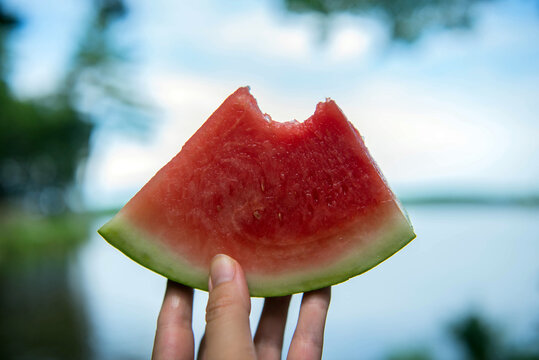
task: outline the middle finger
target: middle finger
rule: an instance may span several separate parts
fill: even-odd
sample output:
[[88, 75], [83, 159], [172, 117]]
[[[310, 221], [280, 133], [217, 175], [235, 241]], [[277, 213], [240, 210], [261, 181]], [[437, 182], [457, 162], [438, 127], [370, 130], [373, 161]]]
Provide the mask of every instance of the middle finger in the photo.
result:
[[286, 323], [289, 305], [291, 296], [266, 298], [254, 340], [257, 356], [259, 360], [267, 360], [280, 359], [282, 350], [284, 332]]

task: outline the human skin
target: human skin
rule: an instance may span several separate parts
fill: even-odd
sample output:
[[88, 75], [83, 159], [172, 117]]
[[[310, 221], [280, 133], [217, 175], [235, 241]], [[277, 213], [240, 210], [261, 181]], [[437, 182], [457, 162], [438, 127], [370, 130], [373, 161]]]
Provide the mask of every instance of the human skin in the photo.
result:
[[[251, 333], [249, 319], [251, 304], [244, 273], [239, 263], [225, 255], [218, 255], [211, 261], [209, 283], [209, 296], [206, 311], [206, 330], [199, 348], [197, 359], [235, 359], [261, 359], [266, 360], [281, 359], [284, 333], [287, 318], [290, 296], [266, 298], [254, 339]], [[194, 359], [194, 337], [192, 329], [193, 289], [168, 280], [164, 299], [157, 323], [157, 327], [152, 360]], [[309, 292], [303, 295], [298, 321], [290, 345], [287, 359], [321, 359], [322, 353], [325, 323], [331, 295], [330, 287]]]

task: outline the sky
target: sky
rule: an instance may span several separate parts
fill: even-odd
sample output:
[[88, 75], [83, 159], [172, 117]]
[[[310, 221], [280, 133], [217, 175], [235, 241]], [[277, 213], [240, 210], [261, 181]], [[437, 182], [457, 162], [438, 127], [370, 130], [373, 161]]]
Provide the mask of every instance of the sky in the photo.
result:
[[[249, 85], [262, 110], [278, 121], [304, 120], [312, 114], [317, 103], [328, 97], [334, 99], [358, 130], [396, 193], [403, 196], [442, 192], [530, 193], [539, 191], [539, 121], [539, 8], [534, 0], [499, 1], [475, 7], [476, 22], [472, 30], [429, 30], [412, 46], [392, 42], [383, 24], [372, 18], [338, 15], [330, 20], [328, 37], [322, 40], [320, 19], [314, 16], [285, 13], [280, 2], [264, 1], [221, 2], [214, 0], [190, 2], [160, 0], [152, 2], [130, 1], [130, 16], [115, 29], [116, 39], [131, 60], [129, 68], [142, 97], [156, 108], [156, 121], [145, 140], [128, 136], [103, 125], [98, 128], [92, 139], [92, 151], [83, 180], [84, 197], [89, 206], [115, 206], [125, 202], [162, 166], [179, 151], [183, 144], [228, 95], [240, 86]], [[71, 0], [32, 1], [28, 0], [11, 0], [6, 3], [23, 14], [27, 20], [11, 42], [14, 60], [11, 83], [20, 97], [39, 96], [53, 89], [75, 46], [74, 35], [80, 33], [88, 11], [83, 2]]]

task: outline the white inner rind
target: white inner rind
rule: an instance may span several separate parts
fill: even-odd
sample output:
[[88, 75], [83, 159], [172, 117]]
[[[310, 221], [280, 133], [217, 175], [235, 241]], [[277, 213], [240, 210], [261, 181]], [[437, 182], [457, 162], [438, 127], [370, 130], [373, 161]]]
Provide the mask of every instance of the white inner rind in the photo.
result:
[[[336, 259], [327, 265], [314, 264], [311, 268], [277, 274], [260, 274], [250, 273], [246, 274], [249, 289], [251, 296], [265, 297], [285, 295], [313, 290], [345, 281], [372, 268], [388, 258], [409, 243], [415, 236], [412, 227], [402, 212], [398, 210], [385, 220], [380, 228], [366, 235], [363, 231], [350, 232], [346, 235], [351, 238], [353, 244], [340, 259]], [[98, 231], [109, 243], [140, 264], [172, 280], [198, 289], [207, 290], [209, 263], [207, 269], [192, 264], [182, 256], [171, 251], [150, 235], [140, 230], [120, 213]]]

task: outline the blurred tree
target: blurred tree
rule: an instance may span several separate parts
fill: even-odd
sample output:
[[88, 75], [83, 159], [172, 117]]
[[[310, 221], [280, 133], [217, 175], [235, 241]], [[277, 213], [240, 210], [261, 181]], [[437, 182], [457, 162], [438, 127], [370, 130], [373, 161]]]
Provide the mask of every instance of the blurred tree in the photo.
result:
[[465, 28], [470, 26], [472, 22], [472, 5], [490, 0], [404, 0], [398, 1], [386, 0], [284, 0], [287, 10], [298, 13], [309, 12], [319, 14], [326, 18], [334, 14], [346, 12], [356, 14], [381, 17], [388, 24], [390, 33], [394, 40], [402, 40], [409, 42], [416, 40], [424, 30], [430, 27], [457, 28]]
[[8, 64], [6, 43], [10, 34], [22, 22], [19, 18], [0, 7], [0, 57], [1, 61], [0, 84], [0, 201], [25, 195], [33, 198], [48, 210], [62, 208], [64, 204], [60, 190], [68, 185], [74, 176], [78, 160], [86, 154], [91, 125], [82, 118], [69, 103], [64, 102], [44, 103], [45, 102], [19, 100], [12, 94], [6, 81]]
[[128, 66], [127, 51], [118, 47], [114, 37], [114, 27], [117, 23], [128, 15], [128, 9], [122, 0], [91, 0], [93, 4], [93, 14], [80, 41], [80, 45], [72, 60], [61, 89], [60, 94], [66, 98], [81, 112], [87, 115], [95, 125], [107, 122], [108, 127], [124, 130], [146, 130], [148, 123], [148, 107], [140, 98], [139, 88], [131, 83], [132, 75], [131, 70]]
[[501, 334], [496, 327], [480, 315], [475, 314], [471, 314], [460, 319], [450, 327], [450, 332], [457, 345], [464, 351], [465, 359], [474, 360], [493, 360], [497, 359], [510, 360], [539, 360], [539, 342], [535, 340], [529, 347], [527, 344], [519, 344], [515, 346], [508, 345], [506, 340], [501, 337]]
[[421, 349], [418, 349], [414, 350], [402, 350], [398, 352], [396, 352], [392, 354], [387, 357], [387, 360], [429, 360], [433, 359], [433, 358], [427, 350]]
[[467, 359], [476, 360], [487, 360], [500, 358], [499, 339], [496, 338], [491, 326], [480, 317], [476, 315], [471, 315], [464, 318], [452, 326], [451, 332], [456, 341], [460, 344], [466, 353]]
[[[9, 58], [7, 46], [9, 36], [22, 22], [19, 17], [6, 11], [0, 1], [0, 204], [10, 200], [21, 201], [42, 212], [57, 213], [65, 210], [66, 192], [73, 184], [78, 170], [88, 155], [91, 132], [104, 117], [104, 113], [110, 114], [107, 121], [123, 123], [136, 123], [143, 117], [138, 115], [140, 106], [121, 72], [123, 60], [111, 39], [111, 26], [127, 14], [127, 9], [122, 0], [92, 0], [93, 12], [84, 35], [57, 91], [39, 99], [24, 100], [16, 98], [10, 90], [7, 80]], [[117, 115], [126, 113], [130, 116]]]
[[[453, 342], [457, 349], [461, 351], [461, 355], [458, 359], [479, 360], [539, 360], [539, 333], [535, 333], [530, 339], [520, 340], [517, 344], [513, 344], [503, 337], [499, 328], [493, 325], [491, 321], [483, 316], [476, 313], [471, 313], [464, 316], [460, 317], [449, 326], [449, 334], [452, 338]], [[389, 360], [427, 360], [436, 358], [431, 352], [428, 347], [417, 347], [417, 343], [416, 346], [408, 349], [400, 349], [390, 354], [387, 358]]]

